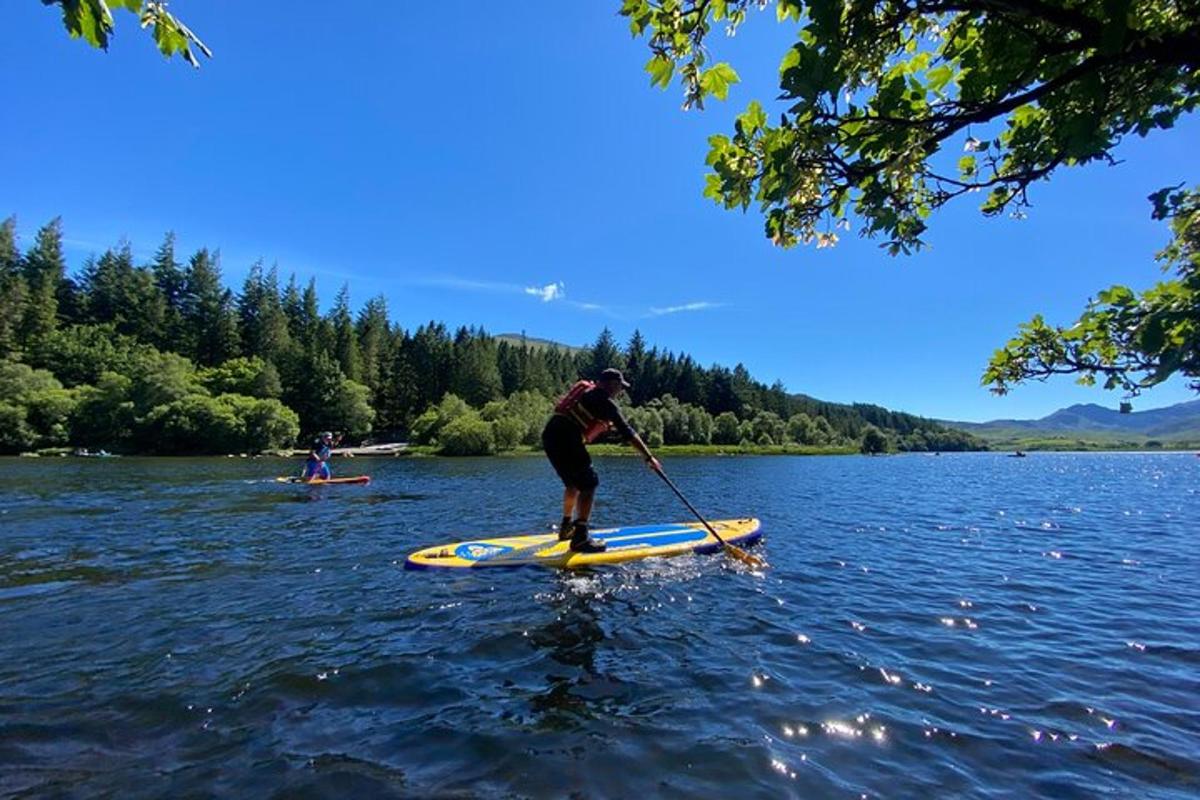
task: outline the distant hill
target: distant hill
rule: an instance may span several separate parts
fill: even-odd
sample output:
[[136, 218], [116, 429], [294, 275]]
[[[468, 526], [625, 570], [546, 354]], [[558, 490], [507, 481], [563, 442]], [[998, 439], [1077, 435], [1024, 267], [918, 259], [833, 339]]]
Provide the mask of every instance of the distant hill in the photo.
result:
[[1009, 442], [1016, 443], [1040, 440], [1086, 441], [1098, 443], [1152, 446], [1155, 442], [1175, 446], [1200, 443], [1200, 399], [1161, 408], [1122, 414], [1118, 410], [1095, 404], [1079, 404], [1058, 410], [1043, 418], [1034, 420], [1001, 419], [982, 423], [946, 421], [946, 425], [972, 433], [994, 444]]
[[533, 337], [518, 333], [504, 333], [493, 336], [498, 341], [505, 341], [512, 345], [520, 345], [522, 341], [531, 348], [556, 348], [574, 354], [586, 348], [566, 344], [542, 338]]

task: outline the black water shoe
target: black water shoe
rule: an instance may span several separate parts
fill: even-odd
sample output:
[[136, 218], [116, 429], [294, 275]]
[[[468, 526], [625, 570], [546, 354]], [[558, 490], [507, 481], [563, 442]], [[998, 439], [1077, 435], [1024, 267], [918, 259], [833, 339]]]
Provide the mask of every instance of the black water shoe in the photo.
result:
[[568, 541], [571, 537], [573, 528], [573, 524], [569, 517], [564, 517], [558, 528], [558, 541]]
[[587, 553], [599, 553], [606, 551], [606, 545], [602, 542], [595, 540], [590, 537], [587, 523], [576, 521], [572, 530], [571, 537], [570, 550], [574, 552]]

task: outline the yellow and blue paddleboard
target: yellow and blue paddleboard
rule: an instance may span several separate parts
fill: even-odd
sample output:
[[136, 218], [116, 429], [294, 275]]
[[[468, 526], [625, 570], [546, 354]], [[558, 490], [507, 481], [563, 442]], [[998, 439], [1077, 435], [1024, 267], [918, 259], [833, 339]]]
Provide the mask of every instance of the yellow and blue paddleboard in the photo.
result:
[[[556, 534], [536, 534], [473, 540], [425, 548], [410, 555], [405, 562], [405, 569], [435, 569], [499, 567], [538, 565], [570, 569], [619, 563], [643, 558], [676, 556], [692, 553], [710, 553], [722, 549], [722, 545], [698, 522], [634, 526], [591, 530], [592, 538], [605, 542], [607, 549], [600, 553], [580, 553], [569, 550], [569, 542], [559, 541]], [[756, 542], [762, 535], [760, 520], [753, 518], [714, 521], [710, 523], [725, 542], [741, 546]]]

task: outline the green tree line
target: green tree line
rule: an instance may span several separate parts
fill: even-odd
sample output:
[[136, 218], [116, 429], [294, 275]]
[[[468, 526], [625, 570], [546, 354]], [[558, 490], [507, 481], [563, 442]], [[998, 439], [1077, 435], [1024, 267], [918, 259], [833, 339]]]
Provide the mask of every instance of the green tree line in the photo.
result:
[[606, 328], [588, 348], [555, 347], [432, 321], [409, 330], [390, 320], [386, 299], [378, 295], [353, 312], [347, 285], [324, 314], [314, 281], [301, 287], [293, 275], [283, 284], [277, 268], [254, 263], [237, 293], [223, 283], [219, 253], [203, 247], [184, 259], [177, 255], [174, 236], [168, 233], [148, 263], [138, 263], [127, 241], [88, 259], [78, 272], [67, 271], [60, 219], [44, 224], [24, 253], [17, 244], [15, 217], [0, 226], [0, 452], [69, 445], [129, 452], [188, 453], [246, 452], [286, 447], [320, 429], [344, 430], [352, 441], [372, 435], [437, 445], [445, 453], [483, 453], [535, 445], [554, 398], [572, 382], [612, 366], [623, 369], [632, 386], [628, 397], [630, 421], [654, 444], [773, 444], [856, 445], [870, 425], [884, 431], [892, 448], [953, 450], [978, 448], [978, 440], [925, 419], [874, 406], [825, 403], [754, 380], [745, 367], [701, 366], [690, 356], [650, 347], [638, 331], [622, 347]]

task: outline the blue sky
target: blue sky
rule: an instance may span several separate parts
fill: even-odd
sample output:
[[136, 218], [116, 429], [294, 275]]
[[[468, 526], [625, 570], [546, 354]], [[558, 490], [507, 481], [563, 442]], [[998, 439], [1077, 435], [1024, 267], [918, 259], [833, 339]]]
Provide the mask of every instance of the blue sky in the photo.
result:
[[[984, 219], [970, 197], [935, 215], [927, 238], [933, 247], [912, 258], [890, 258], [873, 243], [846, 236], [836, 248], [776, 250], [763, 237], [759, 215], [725, 212], [701, 196], [707, 135], [724, 131], [749, 100], [775, 97], [777, 64], [792, 34], [768, 13], [751, 19], [735, 38], [714, 37], [715, 56], [732, 62], [743, 78], [726, 103], [684, 114], [678, 88], [652, 90], [642, 69], [648, 53], [608, 2], [532, 2], [490, 7], [471, 2], [318, 4], [177, 0], [171, 6], [215, 51], [199, 71], [162, 59], [128, 13], [118, 13], [118, 32], [107, 54], [66, 38], [54, 10], [26, 0], [5, 3], [0, 32], [0, 73], [8, 76], [0, 137], [0, 217], [15, 212], [24, 241], [55, 214], [63, 217], [71, 265], [125, 237], [146, 257], [172, 229], [185, 253], [203, 245], [220, 248], [227, 281], [236, 287], [259, 257], [304, 280], [314, 276], [326, 303], [347, 280], [356, 306], [378, 292], [387, 296], [393, 318], [410, 328], [429, 318], [581, 344], [607, 324], [622, 341], [637, 327], [658, 346], [688, 352], [704, 363], [745, 363], [755, 376], [826, 400], [871, 402], [928, 416], [969, 420], [1040, 416], [1075, 401], [1116, 405], [1120, 395], [1077, 387], [1068, 379], [1022, 387], [1000, 399], [978, 385], [987, 357], [1035, 312], [1068, 323], [1096, 291], [1118, 281], [1143, 288], [1161, 277], [1151, 255], [1167, 241], [1166, 228], [1150, 220], [1147, 193], [1196, 176], [1198, 120], [1119, 149], [1120, 167], [1067, 170], [1035, 189], [1028, 220]], [[1139, 399], [1140, 410], [1195, 398], [1177, 381]]]

